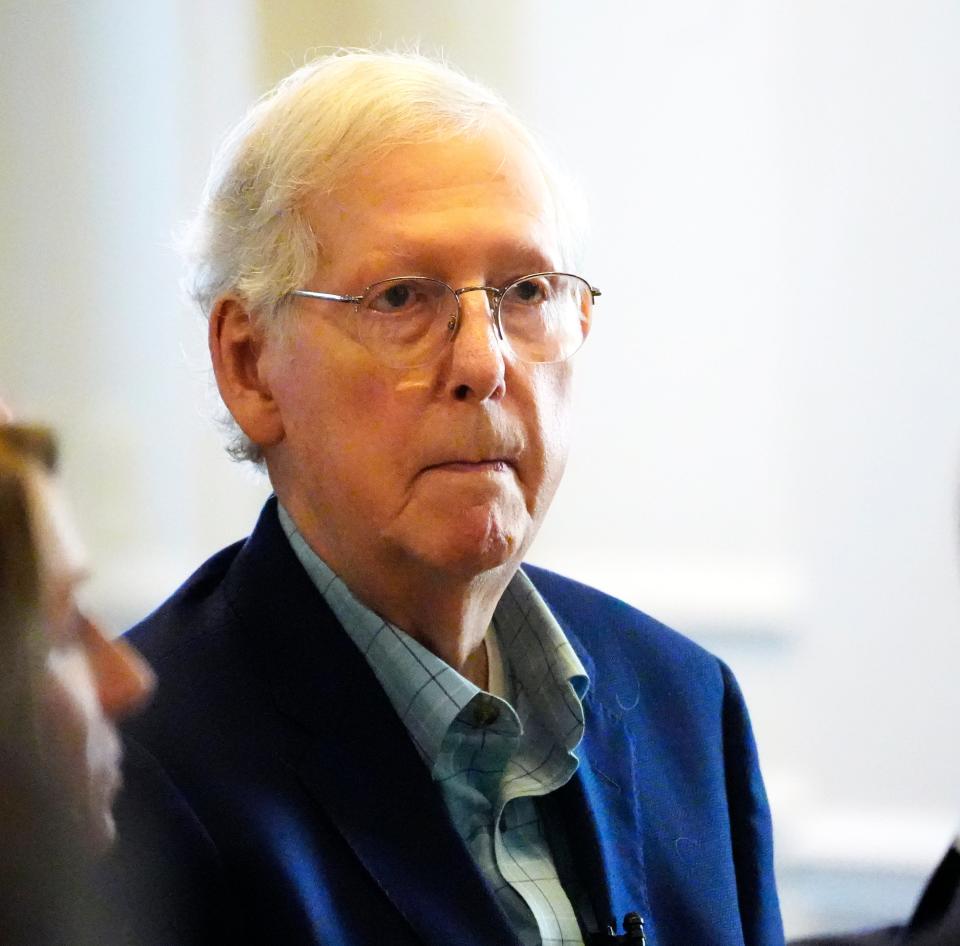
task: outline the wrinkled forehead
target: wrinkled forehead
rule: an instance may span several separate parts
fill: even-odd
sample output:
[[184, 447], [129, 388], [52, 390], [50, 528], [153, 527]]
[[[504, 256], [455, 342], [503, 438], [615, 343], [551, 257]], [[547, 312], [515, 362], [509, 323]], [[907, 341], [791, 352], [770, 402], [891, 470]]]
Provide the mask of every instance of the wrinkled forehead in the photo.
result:
[[558, 208], [538, 156], [505, 125], [494, 125], [478, 133], [463, 134], [444, 140], [400, 145], [352, 171], [335, 190], [311, 201], [307, 211], [324, 257], [365, 249], [373, 242], [383, 251], [415, 251], [421, 246], [426, 255], [433, 246], [456, 245], [459, 250], [490, 248], [502, 243], [504, 254], [539, 250], [543, 257], [560, 260]]
[[454, 134], [434, 140], [413, 141], [397, 144], [382, 155], [359, 164], [350, 176], [349, 183], [352, 190], [373, 186], [380, 190], [392, 187], [404, 188], [421, 186], [422, 171], [428, 167], [431, 184], [438, 187], [473, 181], [494, 182], [519, 192], [536, 192], [541, 200], [548, 200], [545, 172], [529, 142], [513, 132], [512, 126], [496, 120], [479, 129]]

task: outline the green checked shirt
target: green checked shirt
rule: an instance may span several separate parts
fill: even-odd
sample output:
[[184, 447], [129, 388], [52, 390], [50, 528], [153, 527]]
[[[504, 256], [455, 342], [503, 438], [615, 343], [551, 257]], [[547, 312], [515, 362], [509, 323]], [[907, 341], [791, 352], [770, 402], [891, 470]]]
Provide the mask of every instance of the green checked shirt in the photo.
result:
[[575, 752], [584, 732], [583, 698], [590, 684], [586, 672], [550, 611], [528, 578], [518, 570], [499, 602], [486, 640], [492, 693], [480, 689], [405, 633], [364, 606], [308, 545], [281, 505], [278, 516], [293, 550], [340, 623], [364, 655], [440, 789], [453, 822], [524, 946], [582, 946], [581, 934], [570, 900], [560, 883], [534, 799], [558, 789], [568, 781], [579, 766]]

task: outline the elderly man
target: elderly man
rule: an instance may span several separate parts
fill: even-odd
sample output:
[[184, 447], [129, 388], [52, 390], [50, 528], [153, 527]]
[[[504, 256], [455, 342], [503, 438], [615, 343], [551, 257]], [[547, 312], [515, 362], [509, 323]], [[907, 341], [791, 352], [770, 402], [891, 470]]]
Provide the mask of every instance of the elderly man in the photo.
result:
[[130, 747], [120, 836], [127, 842], [115, 874], [137, 906], [128, 922], [136, 942], [216, 944], [572, 944], [615, 941], [611, 928], [632, 912], [630, 941], [687, 946], [782, 943], [772, 874], [769, 816], [745, 708], [729, 670], [701, 649], [619, 601], [521, 562], [553, 498], [566, 462], [573, 356], [588, 334], [597, 289], [573, 271], [576, 234], [561, 181], [529, 133], [496, 96], [441, 65], [413, 56], [350, 53], [315, 61], [287, 79], [232, 133], [215, 163], [191, 245], [194, 293], [209, 320], [209, 342], [218, 388], [238, 430], [232, 453], [264, 463], [275, 492], [250, 537], [212, 557], [172, 598], [130, 634], [159, 671], [159, 698], [151, 711], [126, 729]]

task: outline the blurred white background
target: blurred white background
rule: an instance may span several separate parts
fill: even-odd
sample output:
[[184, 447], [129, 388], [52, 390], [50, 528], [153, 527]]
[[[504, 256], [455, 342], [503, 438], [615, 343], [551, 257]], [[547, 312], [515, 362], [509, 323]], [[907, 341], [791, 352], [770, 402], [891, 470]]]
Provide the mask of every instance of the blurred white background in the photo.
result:
[[267, 489], [263, 480], [226, 460], [212, 422], [201, 319], [181, 301], [171, 235], [196, 203], [214, 145], [254, 98], [313, 53], [338, 45], [420, 45], [501, 91], [542, 135], [582, 185], [592, 208], [594, 238], [583, 273], [603, 290], [590, 343], [579, 356], [578, 438], [566, 481], [530, 559], [614, 592], [696, 638], [733, 664], [750, 702], [775, 814], [785, 918], [790, 934], [902, 917], [960, 822], [960, 594], [956, 500], [960, 490], [960, 3], [930, 0], [657, 0], [633, 3], [434, 0], [257, 3], [252, 0], [4, 1], [0, 9], [0, 392], [24, 418], [50, 420], [62, 431], [66, 476], [94, 562], [93, 604], [118, 631], [157, 604], [207, 555], [248, 531]]

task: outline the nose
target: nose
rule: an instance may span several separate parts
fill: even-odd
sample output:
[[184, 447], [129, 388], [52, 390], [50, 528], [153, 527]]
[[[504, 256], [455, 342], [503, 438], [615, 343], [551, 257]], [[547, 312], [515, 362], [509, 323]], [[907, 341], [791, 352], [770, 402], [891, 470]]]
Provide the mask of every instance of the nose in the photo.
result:
[[96, 625], [88, 621], [83, 635], [94, 677], [100, 702], [105, 715], [114, 720], [119, 720], [129, 715], [147, 703], [155, 687], [155, 676], [147, 663], [131, 645], [122, 639], [109, 640]]
[[459, 296], [460, 313], [456, 334], [452, 341], [447, 390], [455, 399], [463, 401], [474, 400], [480, 402], [501, 397], [505, 390], [505, 365], [504, 352], [492, 311], [490, 293], [479, 289], [466, 291]]

